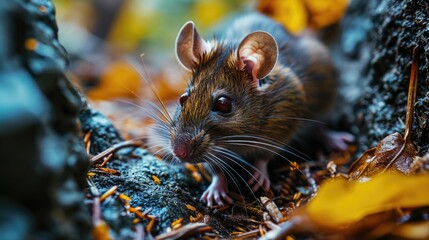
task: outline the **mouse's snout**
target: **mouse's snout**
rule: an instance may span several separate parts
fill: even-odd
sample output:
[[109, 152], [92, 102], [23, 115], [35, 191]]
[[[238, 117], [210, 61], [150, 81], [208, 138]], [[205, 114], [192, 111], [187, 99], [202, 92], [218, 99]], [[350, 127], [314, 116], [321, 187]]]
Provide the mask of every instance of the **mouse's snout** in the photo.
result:
[[186, 133], [179, 132], [172, 138], [171, 143], [171, 152], [179, 161], [183, 162], [196, 163], [204, 161], [204, 155], [206, 151], [208, 143], [208, 137], [204, 133], [204, 131], [200, 131], [195, 135], [188, 132]]
[[184, 160], [190, 155], [191, 149], [190, 145], [184, 142], [180, 142], [178, 143], [176, 142], [173, 147], [173, 154], [178, 158], [181, 160]]

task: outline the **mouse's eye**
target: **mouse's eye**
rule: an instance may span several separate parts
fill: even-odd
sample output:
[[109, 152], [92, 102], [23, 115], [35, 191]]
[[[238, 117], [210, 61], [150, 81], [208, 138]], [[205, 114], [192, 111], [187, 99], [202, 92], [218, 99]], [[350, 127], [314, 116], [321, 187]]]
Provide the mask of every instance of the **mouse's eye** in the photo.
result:
[[225, 113], [229, 113], [231, 111], [232, 103], [231, 99], [227, 97], [223, 96], [220, 96], [216, 101], [213, 110]]
[[180, 96], [179, 101], [181, 106], [183, 106], [183, 105], [186, 101], [188, 98], [188, 93], [184, 93]]

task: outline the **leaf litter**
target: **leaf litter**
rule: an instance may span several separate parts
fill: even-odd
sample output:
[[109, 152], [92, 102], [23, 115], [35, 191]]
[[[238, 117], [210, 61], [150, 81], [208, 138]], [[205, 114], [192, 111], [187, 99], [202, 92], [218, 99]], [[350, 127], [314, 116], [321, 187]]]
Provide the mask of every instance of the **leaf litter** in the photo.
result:
[[[418, 76], [418, 54], [414, 49], [410, 77], [405, 133], [403, 138], [400, 133], [394, 133], [381, 140], [377, 146], [366, 151], [351, 166], [347, 174], [338, 169], [344, 169], [351, 157], [354, 150], [352, 145], [343, 155], [332, 155], [328, 161], [323, 163], [302, 163], [280, 173], [280, 181], [273, 183], [273, 190], [266, 196], [261, 197], [260, 202], [237, 202], [236, 206], [228, 206], [214, 209], [213, 213], [222, 214], [230, 224], [237, 223], [228, 237], [235, 239], [285, 239], [293, 239], [297, 236], [308, 236], [330, 238], [341, 238], [345, 237], [375, 239], [388, 236], [404, 238], [422, 239], [429, 238], [427, 213], [429, 205], [429, 191], [425, 191], [429, 183], [429, 175], [427, 175], [429, 156], [419, 156], [418, 151], [412, 142], [411, 132]], [[208, 239], [223, 238], [208, 224], [210, 216], [197, 211], [189, 202], [188, 209], [197, 212], [188, 220], [179, 219], [165, 232], [153, 237], [155, 239], [172, 239], [187, 238], [199, 236]], [[130, 198], [115, 189], [110, 192], [103, 194], [104, 198], [113, 197], [121, 200], [131, 217], [136, 216], [133, 222], [136, 239], [152, 236], [151, 231], [157, 222], [157, 217], [149, 214], [150, 208], [143, 212], [137, 207], [129, 206]], [[130, 140], [118, 144], [91, 158], [91, 168], [88, 174], [89, 179], [96, 174], [118, 174], [113, 170], [103, 167], [121, 147], [142, 147], [143, 143], [138, 140]], [[93, 233], [94, 239], [111, 239], [109, 226], [103, 220], [99, 208], [101, 199], [95, 185], [89, 182], [92, 195]], [[200, 182], [205, 173], [199, 168], [187, 166], [196, 182]], [[233, 213], [236, 208], [244, 209], [251, 218], [244, 219]], [[90, 132], [84, 136], [85, 146], [90, 149]], [[155, 183], [160, 184], [160, 179], [156, 176], [152, 176]], [[301, 169], [305, 176], [296, 173], [295, 169]], [[148, 220], [143, 224], [142, 219]]]

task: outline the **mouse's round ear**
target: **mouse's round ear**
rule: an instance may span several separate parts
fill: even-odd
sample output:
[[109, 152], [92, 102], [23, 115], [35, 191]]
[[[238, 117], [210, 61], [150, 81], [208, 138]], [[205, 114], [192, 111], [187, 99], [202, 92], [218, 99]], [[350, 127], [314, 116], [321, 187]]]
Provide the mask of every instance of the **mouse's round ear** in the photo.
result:
[[210, 51], [211, 48], [209, 44], [204, 41], [199, 35], [197, 31], [193, 22], [188, 20], [181, 29], [176, 39], [176, 56], [180, 63], [186, 70], [191, 71], [193, 69], [203, 53]]
[[273, 36], [266, 32], [261, 31], [257, 31], [250, 34], [245, 37], [240, 44], [238, 48], [237, 55], [239, 63], [239, 69], [247, 71], [252, 77], [252, 82], [257, 88], [259, 85], [259, 80], [267, 76], [273, 69], [277, 61], [278, 52], [278, 48], [277, 43]]

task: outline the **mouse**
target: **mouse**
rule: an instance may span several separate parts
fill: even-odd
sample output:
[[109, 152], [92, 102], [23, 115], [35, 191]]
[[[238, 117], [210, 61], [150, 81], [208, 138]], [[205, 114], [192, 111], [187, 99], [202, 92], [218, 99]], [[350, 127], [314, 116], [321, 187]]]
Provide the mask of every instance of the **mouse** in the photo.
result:
[[[222, 206], [226, 203], [233, 204], [234, 200], [228, 192], [228, 180], [238, 187], [244, 186], [254, 192], [261, 188], [268, 191], [270, 184], [268, 164], [299, 131], [305, 119], [313, 119], [326, 114], [332, 107], [336, 94], [337, 83], [336, 70], [330, 58], [327, 48], [313, 37], [292, 35], [279, 23], [269, 17], [256, 12], [251, 12], [226, 20], [214, 34], [212, 38], [207, 40], [200, 36], [193, 21], [187, 21], [179, 31], [176, 40], [176, 57], [182, 68], [191, 73], [188, 85], [178, 100], [177, 108], [173, 116], [159, 123], [155, 128], [155, 133], [159, 138], [166, 155], [178, 162], [195, 164], [203, 163], [212, 175], [211, 183], [199, 198], [210, 207], [216, 204]], [[248, 180], [241, 176], [233, 176], [238, 168], [243, 169], [252, 177]], [[336, 137], [339, 142], [349, 137]]]

